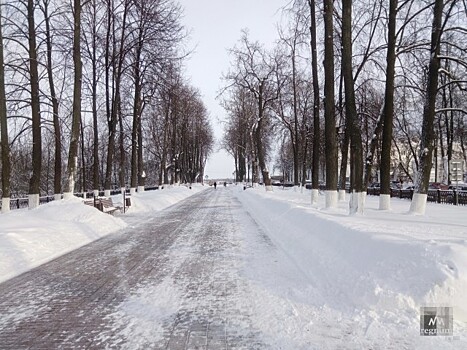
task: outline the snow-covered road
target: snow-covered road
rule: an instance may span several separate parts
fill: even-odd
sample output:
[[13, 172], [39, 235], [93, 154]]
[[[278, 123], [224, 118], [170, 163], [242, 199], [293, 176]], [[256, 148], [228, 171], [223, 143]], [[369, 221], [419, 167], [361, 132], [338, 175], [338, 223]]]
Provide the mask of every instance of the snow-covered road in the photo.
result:
[[[428, 274], [431, 270], [438, 281], [444, 279], [430, 259], [432, 252], [411, 242], [377, 239], [368, 234], [335, 224], [298, 206], [294, 207], [269, 197], [258, 196], [253, 190], [242, 191], [240, 187], [220, 187], [203, 191], [163, 211], [139, 215], [128, 213], [125, 217], [128, 226], [117, 233], [112, 234], [17, 277], [0, 284], [0, 349], [104, 349], [213, 349], [285, 349], [289, 350], [334, 349], [422, 349], [431, 348], [456, 349], [466, 345], [465, 334], [459, 339], [448, 340], [444, 337], [419, 337], [417, 302], [433, 286]], [[427, 260], [427, 266], [420, 266], [420, 259]]]

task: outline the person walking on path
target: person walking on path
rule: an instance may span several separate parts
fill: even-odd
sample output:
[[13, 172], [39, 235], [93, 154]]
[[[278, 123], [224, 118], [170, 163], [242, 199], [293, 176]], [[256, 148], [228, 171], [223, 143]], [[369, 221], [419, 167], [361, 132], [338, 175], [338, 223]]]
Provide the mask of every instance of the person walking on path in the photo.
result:
[[217, 186], [217, 183], [215, 181], [214, 183], [214, 187], [216, 190]]

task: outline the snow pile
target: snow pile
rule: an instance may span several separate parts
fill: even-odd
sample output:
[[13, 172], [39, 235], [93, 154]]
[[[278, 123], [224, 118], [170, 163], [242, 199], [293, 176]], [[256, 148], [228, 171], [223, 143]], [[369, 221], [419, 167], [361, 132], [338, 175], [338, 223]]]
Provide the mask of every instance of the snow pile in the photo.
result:
[[[185, 187], [181, 186], [161, 191], [150, 191], [135, 195], [131, 197], [132, 205], [128, 212], [135, 215], [124, 215], [117, 212], [113, 215], [103, 213], [88, 205], [83, 205], [82, 200], [76, 197], [65, 200], [51, 202], [32, 210], [25, 209], [15, 210], [5, 214], [0, 214], [0, 282], [8, 279], [104, 236], [118, 231], [126, 227], [128, 223], [138, 219], [149, 212], [163, 209], [203, 189], [203, 186], [196, 186], [191, 190]], [[122, 202], [121, 195], [113, 197], [113, 203]]]
[[[254, 323], [259, 327], [264, 338], [273, 348], [298, 349], [323, 348], [319, 345], [325, 343], [331, 348], [345, 348], [348, 340], [359, 348], [373, 347], [376, 343], [380, 348], [416, 348], [436, 344], [454, 348], [467, 345], [467, 302], [465, 298], [467, 290], [467, 219], [464, 207], [428, 204], [426, 216], [408, 216], [409, 202], [392, 198], [393, 211], [378, 211], [378, 198], [368, 197], [366, 215], [348, 216], [348, 202], [340, 202], [339, 210], [312, 209], [309, 190], [303, 194], [293, 191], [276, 190], [273, 194], [257, 188], [245, 191], [237, 191], [236, 195], [278, 250], [274, 257], [257, 250], [247, 260], [245, 271], [255, 295]], [[463, 337], [452, 344], [419, 336], [420, 310], [422, 306], [454, 306], [455, 335]], [[250, 235], [246, 235], [246, 246], [257, 247]], [[324, 196], [320, 196], [317, 208], [324, 208]]]
[[[200, 185], [194, 185], [190, 188], [186, 186], [166, 186], [165, 188], [160, 190], [137, 193], [131, 196], [131, 206], [128, 212], [131, 213], [145, 213], [162, 210], [206, 188], [208, 188]], [[115, 197], [116, 201], [122, 202], [121, 195]]]

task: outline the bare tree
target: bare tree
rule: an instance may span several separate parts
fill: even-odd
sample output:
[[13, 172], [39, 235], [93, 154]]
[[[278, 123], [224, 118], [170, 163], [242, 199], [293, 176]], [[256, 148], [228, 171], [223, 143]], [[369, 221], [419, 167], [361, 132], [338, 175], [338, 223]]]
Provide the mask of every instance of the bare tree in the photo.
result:
[[317, 201], [319, 192], [320, 145], [321, 136], [320, 123], [320, 109], [319, 82], [318, 69], [317, 46], [317, 42], [316, 4], [315, 0], [308, 0], [310, 11], [310, 36], [312, 77], [313, 85], [313, 149], [312, 172], [312, 195], [311, 200], [314, 205]]
[[35, 4], [33, 0], [28, 0], [27, 6], [28, 24], [29, 59], [30, 82], [31, 94], [31, 112], [32, 118], [33, 140], [32, 162], [33, 170], [29, 188], [29, 208], [31, 209], [36, 207], [39, 205], [40, 183], [42, 164], [42, 147], [41, 124], [39, 89], [38, 61], [37, 56], [35, 17]]
[[325, 25], [324, 40], [324, 68], [325, 80], [324, 93], [325, 97], [324, 101], [325, 111], [325, 136], [326, 158], [326, 202], [325, 206], [328, 208], [337, 206], [337, 176], [338, 172], [337, 151], [336, 131], [334, 82], [334, 32], [333, 19], [334, 9], [333, 0], [324, 0], [324, 21]]
[[134, 2], [132, 14], [134, 27], [131, 52], [132, 80], [134, 85], [133, 108], [132, 115], [133, 119], [132, 132], [131, 177], [131, 188], [138, 186], [139, 191], [144, 190], [145, 176], [143, 157], [143, 148], [142, 119], [145, 106], [145, 100], [144, 95], [152, 95], [152, 87], [157, 77], [162, 75], [160, 70], [167, 65], [168, 61], [178, 59], [175, 48], [177, 43], [181, 42], [183, 35], [180, 20], [181, 11], [179, 6], [171, 1], [146, 0]]
[[388, 28], [388, 39], [386, 75], [385, 93], [385, 97], [383, 113], [383, 130], [382, 141], [381, 164], [381, 179], [380, 202], [379, 208], [385, 210], [390, 209], [390, 189], [391, 156], [393, 132], [394, 98], [395, 65], [396, 59], [396, 27], [398, 0], [390, 0]]
[[1, 12], [2, 5], [0, 8], [0, 116], [1, 142], [0, 147], [1, 145], [2, 185], [2, 195], [1, 212], [8, 212], [10, 209], [10, 198], [11, 194], [10, 187], [11, 166], [10, 161], [10, 150], [8, 134], [7, 111], [6, 101], [5, 84], [4, 58], [3, 41], [3, 32], [2, 28], [3, 26]]
[[273, 101], [278, 98], [279, 82], [275, 79], [279, 62], [276, 57], [270, 57], [258, 43], [250, 43], [246, 32], [244, 32], [241, 41], [242, 47], [231, 51], [235, 58], [235, 71], [227, 75], [227, 79], [231, 84], [239, 86], [251, 92], [256, 99], [257, 109], [257, 118], [255, 122], [253, 131], [257, 161], [257, 164], [262, 174], [264, 183], [267, 190], [271, 190], [271, 182], [268, 169], [266, 165], [266, 142], [264, 136], [267, 120], [267, 111]]
[[98, 111], [98, 86], [100, 74], [98, 70], [100, 67], [99, 57], [100, 59], [99, 44], [99, 30], [101, 27], [104, 19], [99, 17], [99, 14], [102, 10], [102, 6], [95, 0], [91, 0], [83, 10], [84, 11], [83, 18], [83, 25], [87, 26], [87, 30], [83, 30], [82, 40], [85, 48], [84, 52], [85, 54], [91, 69], [90, 85], [91, 95], [91, 102], [93, 134], [92, 157], [93, 161], [92, 170], [92, 182], [94, 195], [98, 196], [100, 185], [99, 158], [99, 134]]
[[[298, 56], [300, 47], [303, 43], [303, 30], [301, 27], [303, 22], [300, 12], [293, 12], [294, 17], [289, 29], [288, 38], [280, 29], [279, 32], [281, 42], [284, 46], [285, 50], [289, 51], [283, 56], [290, 58], [290, 73], [288, 72], [278, 79], [290, 80], [289, 87], [292, 98], [284, 100], [290, 100], [291, 110], [291, 117], [284, 113], [285, 109], [282, 102], [282, 108], [280, 113], [282, 120], [290, 133], [290, 138], [293, 156], [293, 181], [295, 186], [299, 185], [300, 171], [300, 155], [305, 152], [306, 145], [306, 141], [301, 138], [301, 119], [304, 117], [299, 115], [299, 94], [298, 90], [299, 80]], [[292, 79], [286, 79], [289, 75]], [[287, 92], [282, 89], [282, 93]], [[283, 98], [279, 98], [283, 102]]]
[[229, 117], [226, 125], [224, 137], [222, 144], [224, 149], [234, 157], [236, 178], [236, 182], [249, 182], [250, 178], [249, 175], [251, 166], [251, 162], [253, 158], [253, 145], [250, 135], [256, 115], [256, 104], [254, 98], [250, 92], [240, 87], [232, 88], [228, 97], [224, 99], [223, 106]]
[[[116, 139], [117, 127], [121, 113], [121, 86], [124, 70], [124, 65], [128, 50], [126, 44], [128, 25], [128, 17], [131, 4], [131, 0], [123, 0], [123, 8], [118, 17], [121, 17], [120, 29], [118, 32], [119, 37], [116, 36], [116, 18], [117, 16], [113, 7], [113, 2], [109, 1], [107, 10], [108, 24], [106, 42], [106, 76], [107, 122], [109, 131], [108, 134], [108, 143], [106, 167], [104, 188], [106, 196], [110, 195], [110, 191], [112, 186], [112, 176], [114, 164], [114, 155], [116, 148]], [[121, 151], [121, 158], [124, 155]], [[112, 79], [112, 85], [109, 84]], [[112, 93], [109, 92], [112, 88]]]
[[342, 70], [344, 78], [345, 90], [345, 104], [347, 123], [349, 129], [351, 151], [350, 153], [351, 179], [350, 183], [352, 194], [350, 201], [350, 213], [363, 213], [364, 199], [363, 194], [363, 159], [362, 144], [360, 126], [360, 121], [357, 115], [355, 100], [354, 81], [352, 67], [352, 1], [343, 1], [342, 16]]
[[45, 28], [47, 60], [46, 65], [48, 79], [50, 92], [50, 96], [52, 107], [55, 147], [54, 160], [54, 192], [56, 199], [61, 199], [62, 187], [62, 150], [61, 129], [59, 115], [59, 102], [55, 86], [53, 70], [53, 65], [52, 54], [53, 48], [51, 28], [51, 20], [49, 10], [50, 0], [43, 0], [42, 7], [42, 11], [44, 16]]
[[433, 13], [433, 17], [431, 41], [431, 46], [430, 50], [431, 56], [428, 71], [428, 77], [423, 115], [422, 134], [420, 147], [418, 172], [415, 184], [415, 191], [410, 208], [410, 212], [415, 213], [424, 214], [427, 200], [428, 186], [432, 164], [433, 149], [435, 137], [434, 128], [435, 108], [438, 85], [438, 73], [440, 66], [440, 60], [439, 58], [442, 27], [444, 0], [436, 0]]
[[73, 194], [75, 185], [78, 163], [78, 151], [81, 120], [81, 103], [82, 81], [81, 41], [81, 0], [74, 0], [73, 13], [74, 24], [73, 29], [73, 54], [74, 70], [73, 99], [72, 120], [72, 124], [67, 167], [67, 180], [64, 195], [68, 197]]

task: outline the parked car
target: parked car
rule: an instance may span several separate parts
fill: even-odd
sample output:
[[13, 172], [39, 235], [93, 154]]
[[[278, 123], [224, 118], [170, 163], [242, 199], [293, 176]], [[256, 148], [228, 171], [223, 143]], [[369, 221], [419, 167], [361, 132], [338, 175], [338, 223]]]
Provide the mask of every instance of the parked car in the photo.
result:
[[400, 181], [391, 181], [390, 186], [391, 189], [401, 189], [402, 185]]
[[467, 191], [467, 184], [456, 184], [458, 185], [453, 184], [451, 185], [449, 185], [448, 189], [451, 190], [463, 191]]
[[439, 182], [433, 182], [429, 183], [429, 189], [439, 189], [444, 190], [448, 189], [448, 186]]

